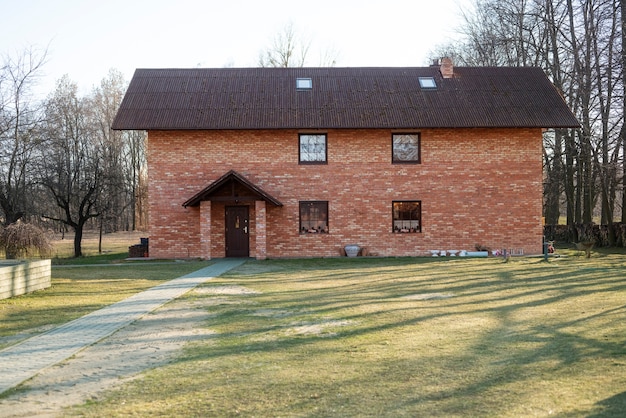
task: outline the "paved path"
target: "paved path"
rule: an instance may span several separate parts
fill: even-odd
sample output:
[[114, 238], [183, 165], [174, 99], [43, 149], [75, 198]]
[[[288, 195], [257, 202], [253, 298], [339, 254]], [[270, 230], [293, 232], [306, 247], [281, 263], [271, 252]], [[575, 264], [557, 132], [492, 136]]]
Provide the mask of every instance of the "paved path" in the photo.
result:
[[168, 302], [182, 295], [202, 283], [244, 263], [244, 259], [223, 259], [195, 272], [164, 283], [77, 319], [0, 351], [0, 393], [7, 391], [39, 373], [42, 369], [52, 366], [70, 357], [82, 349], [108, 336]]

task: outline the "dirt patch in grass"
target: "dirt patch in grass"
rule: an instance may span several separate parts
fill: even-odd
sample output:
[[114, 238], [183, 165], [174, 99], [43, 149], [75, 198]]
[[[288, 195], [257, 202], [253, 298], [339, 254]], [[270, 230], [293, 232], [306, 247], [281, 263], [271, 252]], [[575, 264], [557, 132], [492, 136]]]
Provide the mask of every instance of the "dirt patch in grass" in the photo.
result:
[[412, 300], [430, 300], [447, 299], [455, 296], [453, 295], [455, 294], [447, 293], [422, 293], [424, 294], [419, 294], [404, 296], [403, 299]]
[[270, 309], [262, 309], [254, 312], [253, 315], [256, 316], [274, 318], [281, 318], [290, 316], [294, 315], [294, 312], [288, 310]]
[[294, 324], [293, 327], [287, 329], [285, 333], [287, 335], [293, 334], [300, 335], [322, 335], [327, 337], [336, 335], [336, 332], [329, 331], [335, 328], [348, 326], [352, 324], [352, 321], [342, 320], [326, 320], [314, 323], [310, 323]]
[[259, 292], [242, 286], [236, 285], [230, 285], [226, 286], [218, 286], [200, 287], [194, 291], [198, 294], [221, 295], [239, 295], [254, 294], [258, 294]]

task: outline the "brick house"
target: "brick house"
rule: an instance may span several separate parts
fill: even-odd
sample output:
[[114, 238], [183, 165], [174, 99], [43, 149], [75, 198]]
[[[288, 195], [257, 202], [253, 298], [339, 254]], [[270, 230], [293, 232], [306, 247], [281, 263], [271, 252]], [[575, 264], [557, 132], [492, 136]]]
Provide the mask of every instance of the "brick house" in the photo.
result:
[[430, 250], [474, 250], [476, 244], [537, 254], [542, 251], [542, 133], [545, 128], [578, 127], [578, 122], [541, 69], [532, 68], [453, 67], [451, 61], [443, 58], [442, 65], [417, 68], [290, 68], [138, 69], [133, 76], [112, 129], [148, 131], [150, 256], [167, 258], [198, 257], [205, 259], [227, 257], [337, 257], [346, 244], [359, 244], [368, 253], [383, 256], [428, 255]]

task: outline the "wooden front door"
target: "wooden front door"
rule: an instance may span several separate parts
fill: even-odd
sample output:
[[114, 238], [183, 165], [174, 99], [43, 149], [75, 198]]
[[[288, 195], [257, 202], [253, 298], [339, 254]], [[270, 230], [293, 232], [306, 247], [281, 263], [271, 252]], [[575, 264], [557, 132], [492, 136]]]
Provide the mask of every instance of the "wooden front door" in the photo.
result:
[[226, 206], [225, 226], [226, 248], [226, 257], [249, 257], [249, 210], [248, 206]]

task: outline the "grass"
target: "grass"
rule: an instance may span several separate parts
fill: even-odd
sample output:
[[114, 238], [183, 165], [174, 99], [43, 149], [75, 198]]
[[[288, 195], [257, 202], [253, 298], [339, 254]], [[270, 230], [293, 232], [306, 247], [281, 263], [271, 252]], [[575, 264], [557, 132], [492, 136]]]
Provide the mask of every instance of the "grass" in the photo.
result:
[[0, 349], [56, 325], [70, 321], [98, 309], [126, 298], [161, 283], [207, 266], [208, 262], [169, 262], [165, 263], [125, 262], [128, 255], [128, 246], [139, 241], [139, 233], [117, 233], [103, 236], [103, 254], [98, 253], [98, 234], [87, 234], [83, 243], [84, 252], [89, 255], [79, 258], [72, 258], [73, 250], [73, 241], [71, 236], [53, 241], [55, 257], [53, 261], [52, 284], [50, 288], [8, 299], [0, 300]]
[[626, 406], [626, 256], [596, 251], [590, 260], [566, 250], [569, 257], [546, 262], [530, 258], [515, 258], [506, 263], [500, 259], [422, 258], [290, 260], [251, 261], [184, 296], [196, 305], [203, 305], [212, 318], [204, 325], [218, 333], [201, 343], [191, 343], [174, 363], [148, 372], [105, 397], [67, 411], [68, 416], [161, 416], [354, 417], [476, 416], [487, 417], [552, 416], [565, 417], [594, 416], [622, 416]]
[[19, 340], [57, 324], [64, 323], [121, 300], [166, 281], [199, 269], [210, 263], [204, 262], [186, 262], [180, 263], [134, 265], [130, 264], [102, 267], [101, 265], [72, 267], [56, 267], [52, 269], [52, 287], [9, 299], [0, 300], [0, 349]]
[[86, 231], [82, 240], [82, 247], [83, 257], [79, 258], [73, 258], [74, 250], [73, 234], [67, 234], [63, 236], [59, 234], [52, 238], [53, 250], [53, 264], [92, 264], [99, 261], [110, 262], [119, 262], [128, 257], [128, 246], [135, 244], [139, 244], [141, 237], [145, 236], [145, 233], [137, 232], [121, 232], [109, 234], [104, 234], [102, 238], [102, 253], [99, 253], [99, 234], [96, 232]]
[[85, 256], [76, 258], [72, 257], [63, 257], [65, 258], [56, 257], [52, 259], [52, 264], [56, 266], [62, 266], [73, 265], [71, 266], [82, 265], [107, 264], [115, 264], [124, 263], [128, 256], [128, 252], [108, 252], [108, 253]]

